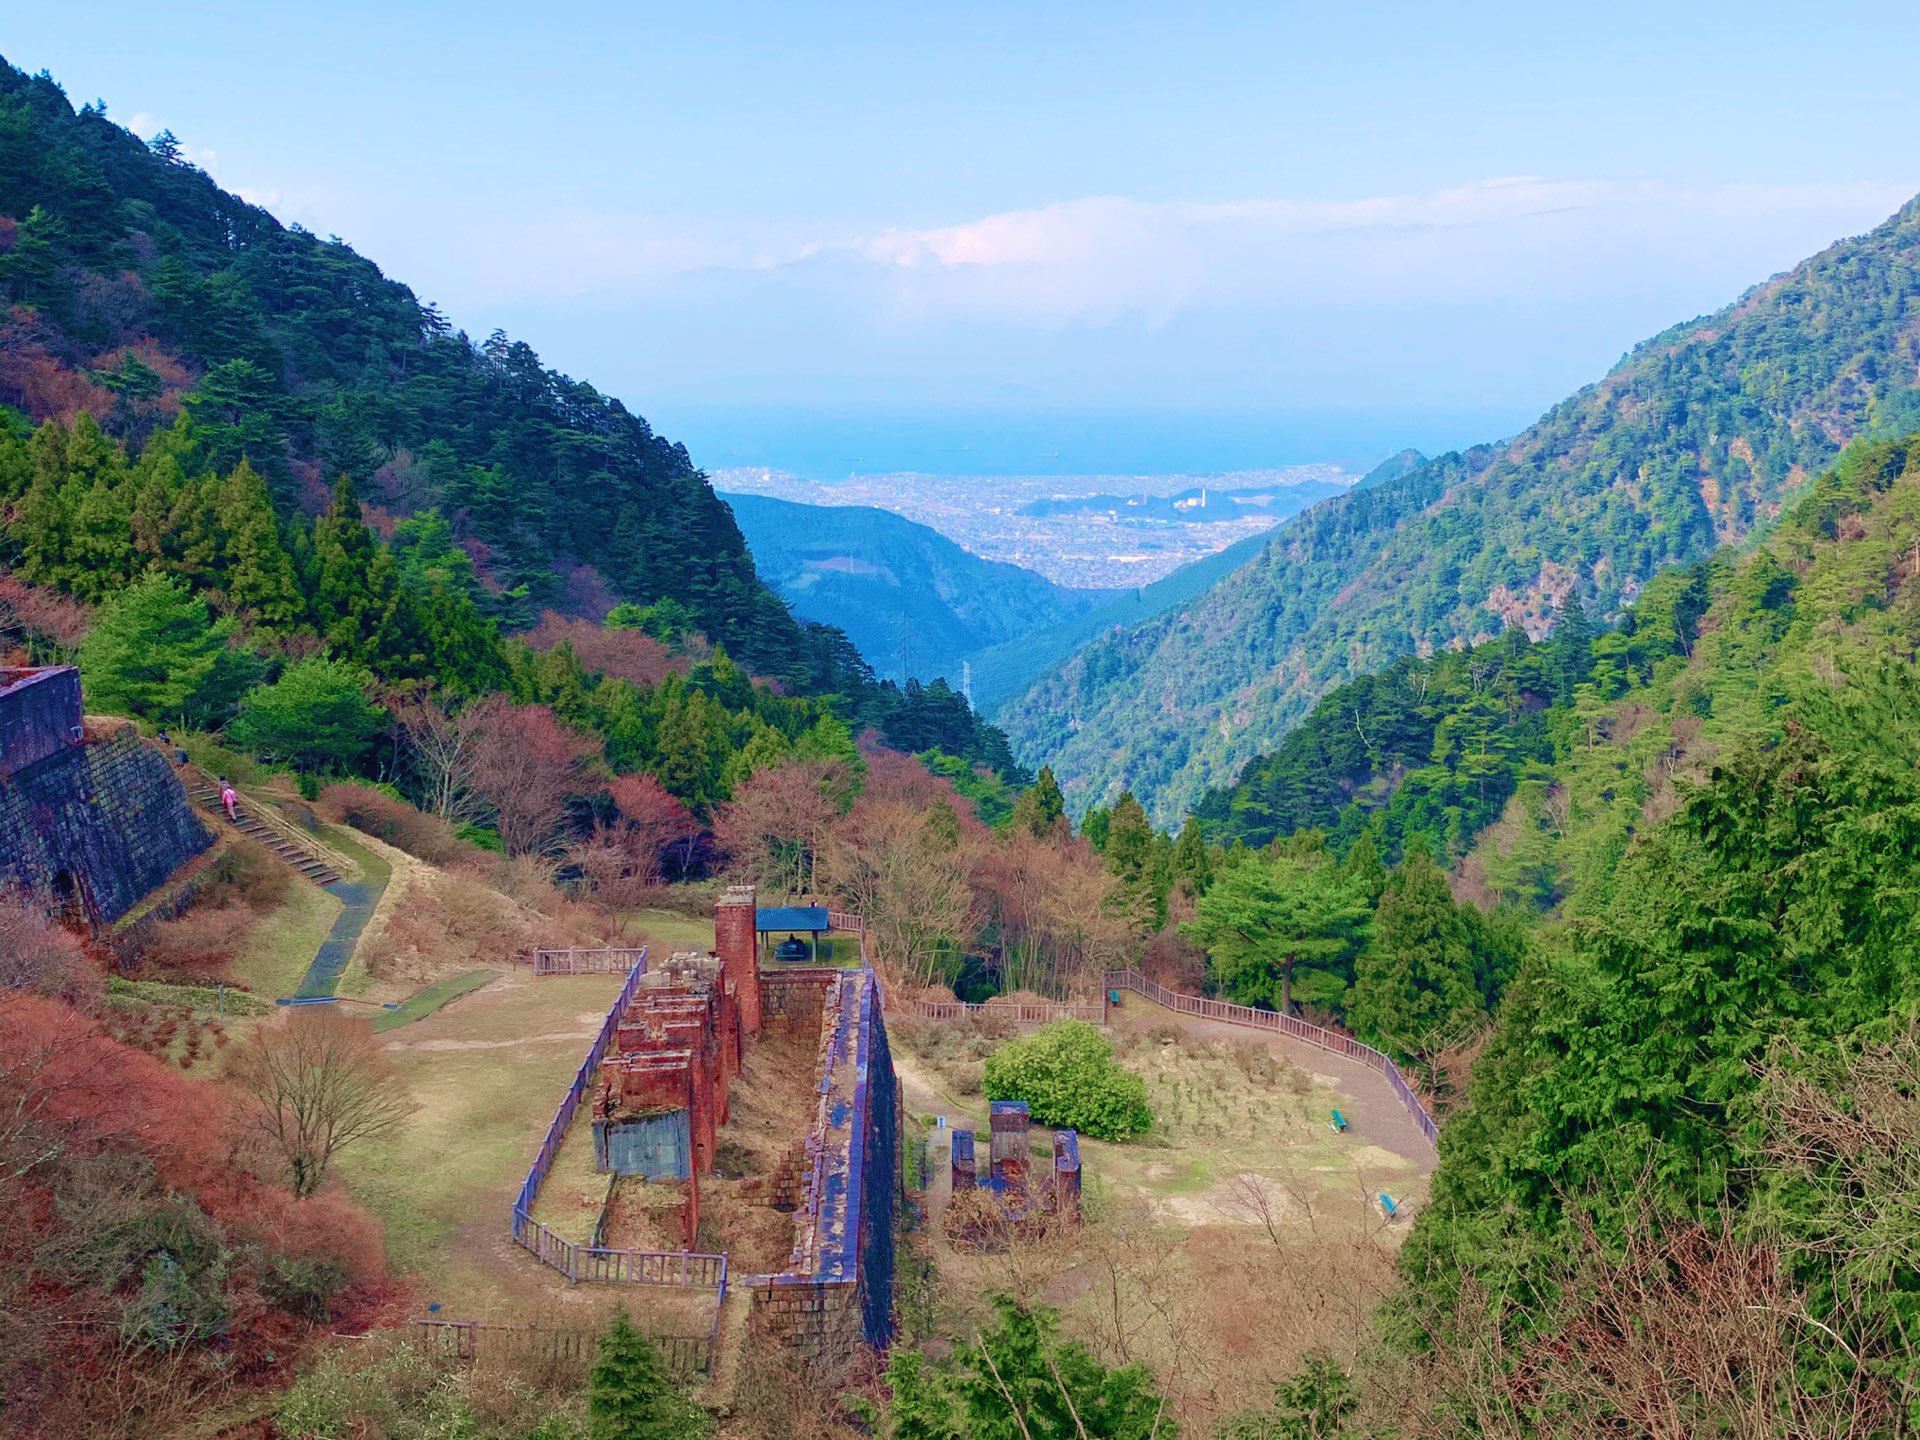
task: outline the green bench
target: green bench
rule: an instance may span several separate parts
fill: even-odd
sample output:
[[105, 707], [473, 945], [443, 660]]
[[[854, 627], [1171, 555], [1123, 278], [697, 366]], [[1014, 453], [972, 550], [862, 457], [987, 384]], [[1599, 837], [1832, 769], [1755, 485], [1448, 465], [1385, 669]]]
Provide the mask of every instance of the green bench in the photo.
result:
[[1336, 1108], [1331, 1110], [1330, 1128], [1336, 1133], [1342, 1134], [1347, 1133], [1349, 1126], [1346, 1119], [1339, 1110]]

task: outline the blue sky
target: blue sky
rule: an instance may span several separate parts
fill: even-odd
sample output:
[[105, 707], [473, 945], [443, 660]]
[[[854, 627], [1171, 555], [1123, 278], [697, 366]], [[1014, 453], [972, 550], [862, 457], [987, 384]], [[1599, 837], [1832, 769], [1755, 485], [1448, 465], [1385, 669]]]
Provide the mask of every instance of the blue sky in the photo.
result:
[[1407, 442], [1431, 449], [1509, 434], [1665, 324], [1709, 310], [1834, 239], [1870, 227], [1920, 187], [1920, 89], [1913, 84], [1920, 6], [1891, 4], [1337, 5], [926, 4], [732, 5], [345, 3], [314, 6], [150, 2], [11, 6], [0, 51], [147, 134], [168, 126], [219, 180], [320, 233], [337, 233], [477, 334], [502, 325], [562, 368], [621, 396], [711, 466], [766, 463], [828, 478], [847, 469], [1201, 471], [1331, 458], [1360, 463]]

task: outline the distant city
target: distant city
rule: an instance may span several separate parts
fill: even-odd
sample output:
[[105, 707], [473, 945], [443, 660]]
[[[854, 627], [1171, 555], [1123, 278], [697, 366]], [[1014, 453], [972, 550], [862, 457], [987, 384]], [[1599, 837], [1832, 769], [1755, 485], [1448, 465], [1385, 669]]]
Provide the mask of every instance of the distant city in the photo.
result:
[[710, 473], [715, 488], [723, 493], [762, 495], [805, 504], [879, 507], [928, 526], [979, 557], [1021, 565], [1063, 586], [1081, 589], [1120, 589], [1145, 585], [1261, 531], [1322, 498], [1347, 489], [1359, 478], [1330, 463], [1212, 475], [957, 476], [904, 473], [855, 476], [827, 483], [768, 468], [731, 468]]

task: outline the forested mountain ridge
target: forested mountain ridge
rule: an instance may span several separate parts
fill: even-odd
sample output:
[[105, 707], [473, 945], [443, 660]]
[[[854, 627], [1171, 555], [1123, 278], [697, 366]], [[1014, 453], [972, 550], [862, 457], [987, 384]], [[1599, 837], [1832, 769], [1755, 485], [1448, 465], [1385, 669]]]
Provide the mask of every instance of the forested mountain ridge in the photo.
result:
[[476, 563], [497, 614], [527, 622], [544, 606], [602, 611], [615, 601], [683, 603], [700, 629], [765, 675], [809, 685], [834, 639], [802, 628], [757, 577], [737, 527], [685, 450], [594, 387], [544, 368], [531, 348], [498, 332], [478, 345], [341, 241], [319, 239], [226, 192], [184, 159], [168, 135], [148, 146], [89, 105], [76, 112], [51, 77], [30, 77], [0, 61], [0, 343], [0, 401], [37, 420], [93, 414], [114, 437], [136, 444], [185, 411], [213, 467], [224, 474], [244, 455], [265, 479], [280, 513], [318, 513], [342, 473], [372, 502], [400, 515], [438, 508]]
[[[1133, 590], [1122, 591], [1098, 609], [969, 655], [976, 703], [990, 715], [1005, 701], [1014, 699], [1038, 674], [1063, 662], [1097, 636], [1122, 626], [1139, 624], [1199, 596], [1244, 565], [1254, 562], [1273, 542], [1280, 529], [1276, 527], [1238, 541], [1205, 558], [1191, 562], [1159, 580]], [[1408, 448], [1379, 463], [1350, 488], [1356, 493], [1397, 478], [1426, 460], [1419, 452]]]
[[869, 664], [882, 674], [896, 671], [904, 653], [915, 677], [960, 682], [962, 656], [1095, 610], [1112, 598], [1112, 591], [1067, 589], [1021, 566], [978, 558], [935, 530], [888, 511], [871, 507], [811, 505], [754, 495], [724, 495], [747, 539], [758, 572], [803, 617], [844, 630]]
[[1515, 440], [1439, 457], [1390, 482], [1322, 503], [1287, 527], [1263, 556], [1190, 605], [1092, 644], [1000, 713], [1019, 754], [1055, 769], [1078, 810], [1128, 785], [1162, 825], [1175, 822], [1204, 787], [1229, 783], [1249, 757], [1273, 746], [1331, 686], [1408, 654], [1489, 637], [1508, 624], [1542, 632], [1568, 594], [1602, 615], [1614, 612], [1662, 567], [1695, 560], [1772, 519], [1786, 496], [1858, 434], [1890, 433], [1920, 420], [1920, 201], [1865, 235], [1835, 245], [1712, 316], [1677, 326], [1640, 345], [1602, 380], [1561, 403]]

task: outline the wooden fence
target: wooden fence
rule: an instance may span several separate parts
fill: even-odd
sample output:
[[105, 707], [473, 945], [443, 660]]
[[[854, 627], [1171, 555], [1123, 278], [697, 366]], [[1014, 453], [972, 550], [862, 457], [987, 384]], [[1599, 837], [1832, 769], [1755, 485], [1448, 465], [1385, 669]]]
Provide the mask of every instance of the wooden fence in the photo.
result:
[[[597, 1355], [599, 1335], [593, 1331], [526, 1326], [491, 1324], [429, 1317], [409, 1321], [412, 1342], [431, 1353], [448, 1359], [471, 1361], [483, 1354], [533, 1357], [591, 1365]], [[711, 1373], [714, 1338], [711, 1334], [693, 1336], [648, 1334], [670, 1370], [684, 1377]]]
[[1173, 992], [1130, 969], [1107, 973], [1105, 980], [1107, 990], [1128, 989], [1178, 1013], [1285, 1034], [1320, 1048], [1358, 1060], [1384, 1076], [1428, 1142], [1437, 1146], [1437, 1125], [1389, 1057], [1352, 1037], [1278, 1012]]
[[865, 929], [864, 917], [854, 913], [829, 910], [829, 924], [833, 930], [864, 935]]
[[556, 948], [535, 948], [531, 953], [532, 972], [535, 976], [594, 973], [624, 973], [636, 967], [644, 968], [647, 947], [569, 947], [564, 949]]
[[978, 1003], [914, 1000], [912, 1013], [919, 1018], [940, 1021], [992, 1017], [1018, 1024], [1044, 1024], [1062, 1020], [1076, 1020], [1096, 1024], [1107, 1023], [1105, 1002]]
[[614, 1040], [618, 1026], [646, 971], [646, 949], [640, 948], [625, 981], [557, 1111], [514, 1204], [511, 1231], [514, 1241], [576, 1283], [585, 1280], [714, 1289], [724, 1298], [727, 1272], [727, 1256], [693, 1252], [662, 1252], [605, 1248], [568, 1241], [531, 1217], [534, 1204], [577, 1111], [592, 1088], [601, 1063]]

